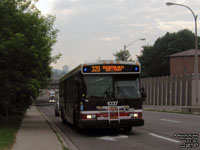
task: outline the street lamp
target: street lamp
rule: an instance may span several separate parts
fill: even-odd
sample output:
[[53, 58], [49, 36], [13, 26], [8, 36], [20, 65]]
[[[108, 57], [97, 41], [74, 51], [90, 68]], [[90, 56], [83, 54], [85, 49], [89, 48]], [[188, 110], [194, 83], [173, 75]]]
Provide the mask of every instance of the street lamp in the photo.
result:
[[[125, 52], [127, 47], [128, 47], [134, 43], [139, 40], [143, 41], [147, 39], [143, 38], [141, 39], [137, 39], [133, 41], [126, 45], [124, 45], [124, 54]], [[124, 55], [123, 60], [125, 60], [125, 56]]]
[[169, 2], [166, 3], [167, 6], [176, 5], [184, 7], [190, 10], [194, 18], [195, 22], [195, 53], [194, 66], [195, 82], [195, 90], [196, 102], [198, 102], [198, 44], [197, 29], [197, 15], [195, 15], [191, 8], [185, 5], [181, 4], [180, 4]]

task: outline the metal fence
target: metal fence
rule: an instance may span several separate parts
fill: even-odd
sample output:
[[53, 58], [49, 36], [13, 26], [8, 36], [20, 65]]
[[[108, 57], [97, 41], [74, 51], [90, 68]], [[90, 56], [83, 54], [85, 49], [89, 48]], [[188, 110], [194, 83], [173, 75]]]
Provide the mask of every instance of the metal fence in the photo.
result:
[[194, 76], [190, 75], [183, 75], [179, 76], [171, 76], [161, 77], [149, 78], [145, 78], [141, 79], [141, 84], [144, 88], [147, 94], [147, 98], [145, 102], [143, 103], [146, 105], [168, 106], [192, 106], [196, 104], [195, 101], [194, 94]]

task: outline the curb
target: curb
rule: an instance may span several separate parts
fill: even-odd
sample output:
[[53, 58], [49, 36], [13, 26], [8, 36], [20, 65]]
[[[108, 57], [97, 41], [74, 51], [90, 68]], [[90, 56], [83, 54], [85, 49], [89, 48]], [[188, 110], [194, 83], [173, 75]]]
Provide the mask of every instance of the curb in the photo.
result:
[[61, 141], [60, 141], [62, 145], [66, 147], [71, 150], [78, 150], [78, 149], [73, 143], [60, 129], [61, 128], [58, 128], [54, 122], [46, 116], [43, 112], [39, 111], [41, 114], [45, 119], [48, 123], [50, 127], [51, 127], [53, 131], [57, 133], [58, 137], [58, 139], [59, 137]]

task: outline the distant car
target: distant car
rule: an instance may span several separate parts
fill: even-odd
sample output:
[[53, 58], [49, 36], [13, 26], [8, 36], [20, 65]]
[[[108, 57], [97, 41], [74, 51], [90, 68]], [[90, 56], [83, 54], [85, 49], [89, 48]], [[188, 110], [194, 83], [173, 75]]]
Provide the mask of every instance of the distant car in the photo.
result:
[[55, 109], [55, 116], [60, 116], [60, 106], [59, 97], [56, 102]]
[[56, 103], [56, 101], [55, 97], [50, 97], [49, 99], [49, 103]]

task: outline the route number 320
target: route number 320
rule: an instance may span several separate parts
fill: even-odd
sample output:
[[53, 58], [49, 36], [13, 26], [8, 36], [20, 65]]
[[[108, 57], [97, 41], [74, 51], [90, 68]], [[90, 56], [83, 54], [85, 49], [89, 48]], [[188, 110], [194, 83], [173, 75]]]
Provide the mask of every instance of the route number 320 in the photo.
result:
[[100, 66], [92, 66], [92, 72], [100, 72]]

